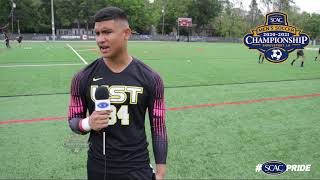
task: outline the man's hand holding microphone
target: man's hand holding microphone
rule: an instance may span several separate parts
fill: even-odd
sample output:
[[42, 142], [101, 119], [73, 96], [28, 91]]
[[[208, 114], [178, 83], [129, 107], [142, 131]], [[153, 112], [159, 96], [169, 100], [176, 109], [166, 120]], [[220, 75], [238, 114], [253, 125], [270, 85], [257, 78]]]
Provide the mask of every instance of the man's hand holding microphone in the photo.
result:
[[94, 131], [99, 131], [102, 129], [106, 128], [111, 117], [111, 111], [112, 113], [111, 106], [109, 96], [109, 92], [107, 88], [103, 86], [99, 86], [96, 90], [95, 95], [95, 100], [96, 98], [95, 105], [95, 111], [88, 117], [82, 120], [80, 124], [81, 128], [85, 130], [85, 131], [96, 130]]
[[110, 116], [110, 115], [112, 111], [110, 105], [111, 107], [109, 96], [109, 92], [107, 88], [102, 86], [100, 86], [96, 89], [95, 96], [95, 100], [96, 98], [95, 105], [95, 111], [91, 114], [89, 118], [89, 122], [90, 128], [96, 131], [100, 131], [101, 129], [106, 128], [111, 117]]
[[99, 131], [102, 129], [107, 127], [108, 125], [108, 124], [112, 110], [105, 110], [101, 111], [95, 111], [90, 115], [89, 120], [89, 125], [92, 130]]

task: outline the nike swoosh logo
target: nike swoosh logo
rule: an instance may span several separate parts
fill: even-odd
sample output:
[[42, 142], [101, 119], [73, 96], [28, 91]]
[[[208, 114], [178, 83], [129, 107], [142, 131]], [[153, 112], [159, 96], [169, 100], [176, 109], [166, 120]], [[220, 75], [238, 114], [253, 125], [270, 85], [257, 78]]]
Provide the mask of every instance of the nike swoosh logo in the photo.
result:
[[102, 79], [104, 78], [93, 78], [93, 81], [97, 81]]

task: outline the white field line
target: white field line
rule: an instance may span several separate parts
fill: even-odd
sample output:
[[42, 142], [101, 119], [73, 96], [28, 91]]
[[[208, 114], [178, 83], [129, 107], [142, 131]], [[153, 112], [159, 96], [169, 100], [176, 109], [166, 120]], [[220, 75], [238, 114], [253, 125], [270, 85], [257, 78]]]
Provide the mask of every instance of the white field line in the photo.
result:
[[61, 66], [75, 66], [84, 65], [82, 64], [32, 64], [28, 65], [0, 65], [0, 68], [9, 68], [24, 67], [46, 67]]
[[81, 59], [83, 63], [87, 65], [88, 64], [85, 60], [85, 59], [80, 56], [77, 51], [74, 50], [72, 46], [67, 43], [66, 44], [77, 56]]
[[320, 49], [318, 48], [304, 48], [307, 50], [311, 50], [316, 51]]

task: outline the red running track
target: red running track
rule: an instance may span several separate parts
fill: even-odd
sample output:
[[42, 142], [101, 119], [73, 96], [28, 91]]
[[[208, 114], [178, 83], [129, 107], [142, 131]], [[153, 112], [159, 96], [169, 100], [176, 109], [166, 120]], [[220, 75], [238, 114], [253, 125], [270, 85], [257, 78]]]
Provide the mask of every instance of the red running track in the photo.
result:
[[[186, 106], [170, 108], [167, 108], [168, 111], [173, 111], [182, 110], [199, 108], [212, 107], [218, 106], [233, 105], [242, 105], [254, 103], [260, 103], [268, 101], [283, 101], [293, 99], [299, 99], [311, 97], [319, 97], [320, 95], [320, 94], [307, 94], [299, 96], [295, 96], [279, 97], [267, 98], [252, 100], [239, 101], [231, 102], [225, 102], [210, 104], [205, 104]], [[10, 120], [0, 121], [0, 125], [3, 124], [23, 123], [35, 122], [42, 121], [48, 121], [65, 120], [68, 118], [66, 117], [48, 117], [44, 118], [37, 118], [25, 120]]]

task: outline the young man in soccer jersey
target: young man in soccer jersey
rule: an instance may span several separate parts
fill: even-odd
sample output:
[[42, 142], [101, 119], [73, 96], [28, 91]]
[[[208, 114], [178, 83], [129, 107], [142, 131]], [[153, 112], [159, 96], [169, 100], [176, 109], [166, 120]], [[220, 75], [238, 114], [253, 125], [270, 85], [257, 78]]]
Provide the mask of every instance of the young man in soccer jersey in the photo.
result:
[[261, 64], [259, 63], [263, 63], [264, 59], [264, 54], [261, 52], [259, 52], [259, 59], [258, 63]]
[[301, 67], [303, 67], [305, 58], [303, 50], [299, 49], [301, 50], [297, 50], [297, 58], [294, 59], [291, 63], [292, 67], [294, 63], [294, 62], [301, 57], [302, 59], [301, 63]]
[[317, 59], [320, 55], [320, 49], [319, 47], [318, 54], [315, 58], [315, 62]]
[[[96, 42], [102, 56], [83, 69], [74, 76], [71, 86], [71, 97], [68, 118], [70, 128], [75, 132], [81, 134], [90, 133], [87, 166], [87, 171], [88, 179], [93, 180], [105, 179], [116, 180], [141, 180], [164, 179], [166, 169], [167, 147], [167, 136], [165, 122], [164, 86], [160, 76], [149, 67], [137, 59], [128, 54], [127, 43], [131, 33], [126, 14], [123, 10], [115, 7], [108, 7], [102, 9], [95, 14], [95, 24]], [[95, 111], [95, 91], [98, 86], [104, 86], [109, 89], [111, 104], [111, 111]], [[150, 164], [147, 139], [145, 129], [145, 116], [148, 109], [151, 130], [153, 150], [156, 164], [156, 173], [154, 174]], [[103, 155], [103, 131], [106, 135], [105, 146], [106, 156]], [[89, 116], [86, 115], [88, 110]]]

